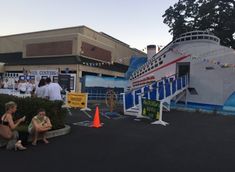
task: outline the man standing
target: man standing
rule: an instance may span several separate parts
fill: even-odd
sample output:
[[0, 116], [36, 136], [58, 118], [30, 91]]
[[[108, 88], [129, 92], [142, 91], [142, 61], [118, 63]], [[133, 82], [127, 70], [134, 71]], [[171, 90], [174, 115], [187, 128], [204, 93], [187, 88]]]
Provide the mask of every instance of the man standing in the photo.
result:
[[62, 89], [60, 85], [57, 83], [51, 83], [51, 79], [49, 78], [47, 78], [46, 81], [47, 85], [46, 90], [46, 96], [48, 99], [52, 101], [57, 100], [62, 100], [61, 93]]

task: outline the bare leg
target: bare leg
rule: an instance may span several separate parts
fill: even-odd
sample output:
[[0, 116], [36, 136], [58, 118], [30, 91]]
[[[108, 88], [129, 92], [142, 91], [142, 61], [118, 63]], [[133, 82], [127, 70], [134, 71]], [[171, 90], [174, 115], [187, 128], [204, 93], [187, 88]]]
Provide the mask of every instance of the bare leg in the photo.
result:
[[44, 143], [48, 144], [49, 142], [46, 138], [46, 132], [43, 132], [42, 134]]
[[38, 135], [38, 131], [36, 130], [34, 130], [33, 134], [33, 138], [32, 145], [36, 146], [37, 145]]
[[9, 150], [10, 150], [14, 148], [16, 143], [17, 143], [19, 136], [18, 132], [16, 131], [11, 132], [13, 133], [13, 137], [8, 141], [6, 149], [7, 148]]

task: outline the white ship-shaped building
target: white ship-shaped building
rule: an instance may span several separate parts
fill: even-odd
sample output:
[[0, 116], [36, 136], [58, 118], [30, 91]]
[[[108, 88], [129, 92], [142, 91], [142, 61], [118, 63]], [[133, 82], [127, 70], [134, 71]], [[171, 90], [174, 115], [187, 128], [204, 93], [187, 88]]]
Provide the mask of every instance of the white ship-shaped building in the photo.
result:
[[226, 102], [230, 102], [230, 108], [233, 108], [235, 93], [235, 53], [234, 49], [220, 45], [220, 39], [211, 33], [206, 31], [193, 31], [181, 35], [181, 36], [169, 43], [169, 44], [156, 54], [156, 46], [149, 46], [148, 61], [130, 75], [130, 85], [132, 90], [151, 84], [153, 81], [160, 80], [165, 77], [179, 77], [188, 74], [189, 83], [187, 91], [187, 102], [202, 105], [207, 105], [222, 108], [224, 108]]

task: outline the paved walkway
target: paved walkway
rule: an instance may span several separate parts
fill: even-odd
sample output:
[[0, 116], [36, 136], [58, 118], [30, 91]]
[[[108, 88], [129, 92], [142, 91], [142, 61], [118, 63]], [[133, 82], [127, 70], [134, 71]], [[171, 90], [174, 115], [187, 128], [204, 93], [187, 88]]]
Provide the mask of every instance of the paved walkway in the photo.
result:
[[88, 120], [87, 116], [77, 111], [73, 111], [73, 116], [68, 116], [68, 121], [72, 126], [72, 133], [68, 135], [56, 138], [50, 140], [51, 144], [47, 145], [41, 143], [36, 147], [29, 146], [27, 151], [21, 152], [10, 152], [4, 149], [0, 149], [0, 153], [1, 171], [29, 171], [40, 170], [44, 172], [49, 171], [61, 172], [70, 171], [93, 172], [93, 171], [108, 172], [133, 172], [167, 171], [192, 172], [230, 171], [235, 172], [235, 117], [207, 115], [203, 114], [172, 111], [164, 114], [164, 120], [171, 124], [166, 127], [150, 125], [148, 120], [139, 122], [135, 121], [130, 117], [124, 119], [114, 120], [110, 120], [103, 117], [100, 119], [105, 123], [103, 128], [98, 129], [76, 126], [72, 125], [73, 122]]

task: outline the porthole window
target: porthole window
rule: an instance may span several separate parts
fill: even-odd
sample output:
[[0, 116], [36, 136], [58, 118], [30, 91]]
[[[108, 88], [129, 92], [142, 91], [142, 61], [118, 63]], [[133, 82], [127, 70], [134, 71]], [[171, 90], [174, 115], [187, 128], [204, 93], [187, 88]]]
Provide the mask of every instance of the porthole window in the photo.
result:
[[161, 61], [160, 60], [159, 65], [163, 64], [163, 61]]

